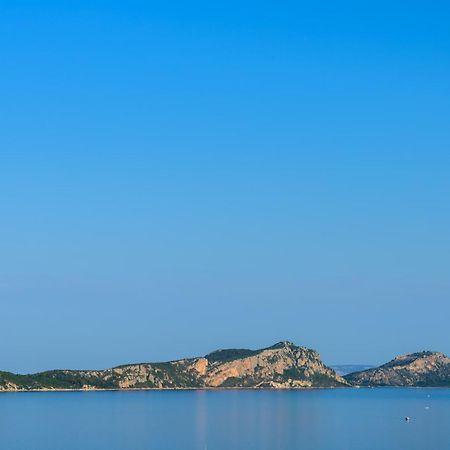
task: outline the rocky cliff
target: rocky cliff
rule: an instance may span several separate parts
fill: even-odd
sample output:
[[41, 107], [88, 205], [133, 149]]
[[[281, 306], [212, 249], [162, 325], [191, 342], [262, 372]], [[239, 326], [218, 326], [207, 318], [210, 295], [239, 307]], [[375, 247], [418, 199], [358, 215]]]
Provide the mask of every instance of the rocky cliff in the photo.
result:
[[344, 377], [348, 382], [354, 385], [365, 386], [397, 386], [436, 387], [440, 386], [445, 387], [450, 387], [450, 359], [441, 352], [422, 352], [399, 356], [387, 363], [379, 367], [359, 372], [349, 374]]
[[290, 342], [281, 342], [273, 346], [258, 350], [237, 349], [219, 350], [202, 357], [159, 363], [146, 363], [125, 365], [105, 370], [87, 370], [83, 371], [65, 370], [56, 370], [30, 375], [18, 375], [0, 371], [0, 390], [41, 390], [64, 389], [143, 389], [147, 388], [166, 389], [199, 388], [300, 388], [345, 386], [349, 384], [333, 370], [325, 366], [316, 351], [295, 345]]

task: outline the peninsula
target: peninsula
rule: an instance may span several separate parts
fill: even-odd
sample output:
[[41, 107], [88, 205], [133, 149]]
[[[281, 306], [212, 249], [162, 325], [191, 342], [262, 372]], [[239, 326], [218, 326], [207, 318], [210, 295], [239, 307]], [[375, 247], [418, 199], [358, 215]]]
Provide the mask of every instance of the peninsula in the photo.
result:
[[187, 389], [210, 388], [301, 388], [349, 386], [349, 383], [321, 361], [319, 354], [314, 350], [297, 346], [291, 342], [283, 341], [270, 347], [257, 350], [239, 349], [218, 350], [201, 357], [197, 357], [167, 362], [130, 364], [104, 370], [53, 370], [30, 375], [19, 375], [0, 371], [0, 391], [52, 390], [130, 389]]

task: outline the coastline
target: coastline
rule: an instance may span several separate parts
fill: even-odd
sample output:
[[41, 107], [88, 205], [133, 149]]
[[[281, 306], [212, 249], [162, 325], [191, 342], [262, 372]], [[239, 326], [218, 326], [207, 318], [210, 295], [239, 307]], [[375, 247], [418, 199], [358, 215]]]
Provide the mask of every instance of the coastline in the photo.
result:
[[148, 391], [264, 391], [287, 391], [310, 390], [322, 390], [345, 389], [350, 389], [359, 388], [359, 386], [347, 386], [307, 387], [282, 387], [278, 388], [262, 387], [183, 387], [161, 388], [117, 388], [95, 389], [61, 389], [57, 388], [39, 389], [28, 389], [6, 390], [0, 390], [0, 394], [5, 393], [20, 393], [43, 392], [125, 392]]
[[450, 386], [362, 386], [358, 386], [353, 386], [301, 387], [283, 387], [279, 388], [261, 387], [195, 387], [187, 388], [183, 387], [167, 388], [118, 388], [96, 389], [44, 389], [0, 390], [0, 394], [17, 393], [22, 393], [75, 392], [82, 392], [86, 393], [93, 392], [131, 392], [154, 391], [227, 391], [295, 391], [333, 390], [339, 390], [346, 389], [353, 390], [357, 389], [368, 390], [391, 389], [437, 389], [450, 390]]

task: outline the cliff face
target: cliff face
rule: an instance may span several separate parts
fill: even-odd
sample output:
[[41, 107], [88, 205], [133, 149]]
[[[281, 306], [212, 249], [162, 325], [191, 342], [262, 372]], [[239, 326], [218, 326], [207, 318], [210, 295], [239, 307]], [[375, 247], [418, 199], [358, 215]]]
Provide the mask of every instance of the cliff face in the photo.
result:
[[334, 371], [324, 365], [317, 352], [303, 347], [298, 347], [288, 342], [283, 342], [276, 345], [247, 356], [229, 361], [221, 359], [215, 360], [216, 354], [207, 355], [208, 366], [204, 376], [205, 384], [209, 386], [255, 387], [298, 387], [331, 386], [346, 385], [345, 380], [337, 375]]
[[421, 352], [412, 354], [399, 356], [387, 363], [377, 368], [349, 374], [344, 377], [349, 383], [354, 385], [367, 386], [409, 386], [426, 387], [450, 386], [450, 359], [442, 353], [436, 352]]
[[131, 364], [100, 371], [78, 371], [64, 370], [52, 371], [31, 375], [18, 375], [0, 372], [0, 390], [63, 389], [114, 389], [147, 388], [172, 389], [183, 388], [223, 388], [227, 387], [240, 388], [296, 388], [345, 386], [349, 384], [331, 369], [325, 366], [316, 351], [297, 346], [289, 342], [281, 342], [273, 346], [259, 350], [232, 349], [213, 352], [203, 357], [160, 363]]

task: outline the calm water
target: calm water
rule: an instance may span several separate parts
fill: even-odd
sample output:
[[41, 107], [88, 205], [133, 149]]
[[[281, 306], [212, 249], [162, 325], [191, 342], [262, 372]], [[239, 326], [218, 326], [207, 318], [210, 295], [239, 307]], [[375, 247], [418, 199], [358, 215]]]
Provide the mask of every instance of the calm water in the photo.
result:
[[[343, 389], [337, 390], [293, 391], [198, 391], [23, 393], [0, 394], [0, 450], [139, 450], [147, 449], [170, 450], [247, 450], [251, 449], [284, 450], [450, 450], [450, 389]], [[411, 417], [409, 424], [404, 421], [405, 415]]]

